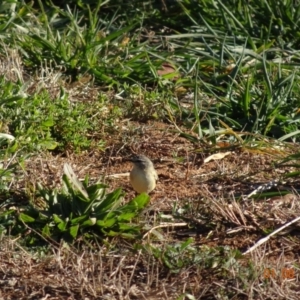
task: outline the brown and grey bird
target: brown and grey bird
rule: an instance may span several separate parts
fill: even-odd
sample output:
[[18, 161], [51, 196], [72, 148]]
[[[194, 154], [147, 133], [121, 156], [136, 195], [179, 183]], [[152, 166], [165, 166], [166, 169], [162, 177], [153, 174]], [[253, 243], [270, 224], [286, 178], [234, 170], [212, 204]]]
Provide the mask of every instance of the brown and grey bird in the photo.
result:
[[158, 176], [153, 164], [151, 160], [147, 157], [143, 155], [136, 155], [129, 159], [133, 164], [133, 167], [130, 173], [130, 180], [131, 184], [136, 192], [139, 193], [150, 193], [156, 186], [156, 181], [158, 180]]

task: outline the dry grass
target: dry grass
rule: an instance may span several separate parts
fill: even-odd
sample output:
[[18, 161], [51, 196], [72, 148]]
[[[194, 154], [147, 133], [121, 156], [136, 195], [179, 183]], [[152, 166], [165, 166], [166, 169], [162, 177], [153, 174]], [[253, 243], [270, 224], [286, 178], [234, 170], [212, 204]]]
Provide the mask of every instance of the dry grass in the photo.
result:
[[[193, 144], [177, 134], [174, 125], [151, 121], [140, 123], [127, 119], [118, 121], [118, 130], [106, 135], [106, 148], [104, 152], [93, 150], [79, 154], [72, 153], [56, 154], [45, 153], [27, 158], [25, 167], [11, 183], [10, 190], [16, 192], [14, 206], [21, 207], [26, 204], [30, 195], [34, 198], [34, 192], [37, 181], [48, 187], [59, 187], [64, 163], [69, 162], [80, 179], [87, 174], [94, 180], [101, 178], [108, 184], [111, 190], [121, 186], [127, 193], [124, 202], [135, 196], [125, 176], [131, 166], [123, 159], [133, 152], [145, 154], [153, 158], [160, 180], [156, 190], [152, 195], [151, 203], [139, 221], [145, 224], [145, 238], [133, 241], [117, 239], [104, 240], [99, 244], [90, 244], [82, 240], [75, 246], [49, 244], [47, 250], [24, 247], [21, 238], [10, 236], [1, 236], [0, 269], [0, 299], [199, 299], [299, 299], [299, 228], [296, 224], [272, 238], [249, 254], [241, 255], [245, 251], [268, 233], [299, 216], [300, 209], [298, 191], [294, 187], [298, 185], [298, 180], [273, 187], [274, 191], [289, 191], [286, 196], [251, 199], [246, 197], [262, 183], [281, 178], [284, 173], [292, 170], [287, 168], [275, 169], [271, 163], [284, 151], [272, 147], [258, 150], [247, 145], [233, 147], [230, 154], [222, 159], [203, 163], [209, 152], [223, 152], [225, 149]], [[48, 89], [53, 97], [57, 97], [61, 78], [47, 69], [25, 92], [32, 93], [43, 83], [43, 87]], [[65, 84], [73, 102], [75, 98], [93, 100], [96, 96], [96, 89], [74, 85]], [[183, 244], [190, 236], [194, 239], [187, 249], [178, 251], [172, 261], [172, 247]], [[296, 152], [296, 146], [283, 149], [289, 153]], [[167, 267], [166, 254], [174, 266]], [[15, 74], [6, 72], [9, 78], [15, 79]], [[159, 227], [160, 223], [168, 221], [168, 226]], [[171, 226], [179, 222], [187, 226]], [[182, 259], [183, 265], [175, 264]]]
[[[298, 228], [297, 224], [283, 234], [274, 237], [253, 252], [245, 256], [237, 256], [230, 254], [233, 250], [245, 251], [266, 234], [296, 217], [299, 211], [299, 198], [296, 192], [285, 196], [254, 200], [245, 197], [238, 200], [233, 196], [250, 194], [254, 189], [254, 183], [247, 183], [244, 179], [247, 174], [255, 174], [261, 181], [265, 171], [270, 169], [270, 161], [267, 157], [240, 150], [221, 161], [213, 161], [202, 165], [202, 156], [193, 154], [191, 144], [189, 154], [182, 152], [184, 159], [180, 164], [172, 153], [172, 143], [167, 149], [159, 143], [149, 142], [158, 140], [150, 134], [163, 135], [167, 141], [169, 128], [161, 123], [157, 131], [154, 124], [145, 125], [149, 136], [144, 136], [138, 141], [140, 145], [148, 144], [143, 150], [151, 157], [163, 159], [153, 159], [160, 175], [160, 182], [152, 197], [152, 201], [146, 212], [139, 218], [150, 229], [168, 220], [169, 227], [155, 229], [156, 233], [151, 232], [145, 239], [136, 241], [108, 240], [101, 244], [75, 249], [62, 246], [52, 247], [52, 253], [42, 257], [33, 251], [23, 249], [14, 238], [2, 237], [1, 266], [1, 291], [3, 299], [97, 299], [178, 299], [184, 295], [194, 295], [196, 299], [225, 299], [226, 295], [236, 295], [237, 299], [285, 299], [284, 295], [291, 299], [297, 299], [298, 288], [299, 250]], [[121, 152], [114, 146], [105, 154], [72, 155], [67, 158], [56, 156], [46, 156], [28, 159], [23, 179], [23, 183], [41, 181], [48, 186], [56, 186], [60, 181], [63, 163], [67, 161], [72, 164], [78, 176], [83, 178], [88, 172], [95, 180], [101, 176], [126, 173], [130, 167], [122, 158], [129, 149], [127, 145]], [[195, 237], [192, 247], [198, 254], [198, 262], [189, 260], [178, 272], [173, 273], [163, 262], [163, 256], [153, 257], [154, 249], [160, 249], [163, 253], [169, 251], [168, 246], [185, 241], [190, 236]], [[121, 186], [128, 192], [125, 201], [134, 195], [130, 187], [126, 176], [106, 177], [111, 189]], [[185, 221], [190, 227], [173, 227], [172, 223]], [[184, 208], [184, 213], [172, 213], [173, 205]], [[173, 143], [179, 157], [180, 151], [176, 146], [177, 137], [173, 138]], [[271, 177], [268, 170], [267, 178]], [[18, 187], [22, 186], [19, 180]]]

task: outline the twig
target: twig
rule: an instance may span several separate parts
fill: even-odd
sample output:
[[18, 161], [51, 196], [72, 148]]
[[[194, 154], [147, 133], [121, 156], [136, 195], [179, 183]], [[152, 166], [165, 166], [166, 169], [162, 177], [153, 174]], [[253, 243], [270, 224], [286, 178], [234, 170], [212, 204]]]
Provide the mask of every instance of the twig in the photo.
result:
[[182, 227], [187, 226], [187, 223], [163, 223], [159, 225], [152, 228], [145, 234], [144, 233], [143, 239], [147, 237], [151, 232], [158, 228], [171, 227]]
[[249, 249], [245, 252], [242, 254], [245, 255], [251, 252], [261, 245], [266, 242], [274, 235], [286, 228], [294, 223], [295, 223], [300, 220], [300, 216], [296, 218], [295, 219], [279, 228], [267, 236], [268, 237], [263, 238], [260, 240]]

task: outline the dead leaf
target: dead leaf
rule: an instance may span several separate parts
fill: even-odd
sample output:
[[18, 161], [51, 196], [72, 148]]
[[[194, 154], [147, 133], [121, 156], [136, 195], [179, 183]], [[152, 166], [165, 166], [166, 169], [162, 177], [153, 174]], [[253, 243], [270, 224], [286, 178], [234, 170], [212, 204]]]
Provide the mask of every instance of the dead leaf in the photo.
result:
[[173, 80], [177, 80], [180, 76], [179, 72], [175, 69], [175, 67], [168, 63], [163, 63], [160, 68], [161, 69], [157, 70], [157, 74], [160, 76], [169, 75], [169, 74], [172, 75], [172, 74], [174, 75], [172, 79]]
[[232, 153], [230, 152], [219, 152], [221, 153], [216, 153], [208, 157], [204, 160], [204, 163], [206, 163], [212, 160], [218, 160], [222, 159], [228, 155]]

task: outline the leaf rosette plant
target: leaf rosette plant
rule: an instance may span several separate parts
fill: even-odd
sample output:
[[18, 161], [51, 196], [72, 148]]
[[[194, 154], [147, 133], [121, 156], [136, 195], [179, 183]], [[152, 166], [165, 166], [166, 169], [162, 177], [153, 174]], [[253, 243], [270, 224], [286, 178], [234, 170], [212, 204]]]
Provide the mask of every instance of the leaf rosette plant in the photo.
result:
[[42, 186], [38, 184], [38, 190], [45, 203], [45, 209], [36, 208], [33, 204], [26, 210], [19, 214], [19, 220], [25, 223], [36, 230], [40, 230], [42, 234], [45, 238], [52, 238], [56, 240], [63, 239], [67, 241], [73, 241], [81, 235], [92, 231], [104, 236], [115, 236], [119, 235], [130, 238], [137, 236], [140, 232], [141, 228], [138, 224], [134, 224], [132, 221], [148, 203], [150, 198], [145, 194], [141, 194], [126, 204], [122, 204], [124, 194], [120, 188], [110, 193], [106, 193], [107, 186], [101, 183], [89, 185], [87, 176], [83, 183], [80, 182], [69, 165], [64, 164], [64, 174], [62, 178], [63, 187], [59, 191], [46, 189]]

